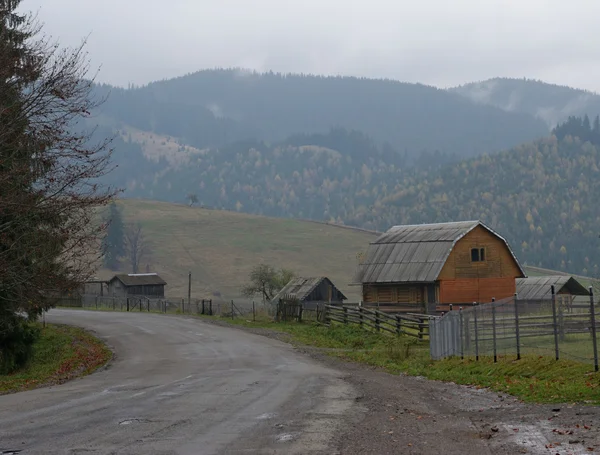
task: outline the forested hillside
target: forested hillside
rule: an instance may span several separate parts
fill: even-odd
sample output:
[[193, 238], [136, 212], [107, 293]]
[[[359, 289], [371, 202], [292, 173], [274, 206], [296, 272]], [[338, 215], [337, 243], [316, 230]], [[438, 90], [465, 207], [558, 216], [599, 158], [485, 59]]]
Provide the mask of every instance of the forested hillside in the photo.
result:
[[564, 121], [570, 116], [582, 117], [586, 114], [592, 118], [600, 113], [600, 95], [591, 92], [564, 86], [555, 85], [536, 80], [501, 78], [497, 78], [479, 82], [471, 83], [449, 90], [482, 105], [488, 105], [500, 108], [508, 112], [526, 113], [544, 120], [551, 129], [559, 123]]
[[[138, 88], [113, 90], [97, 119], [101, 122], [97, 138], [118, 130], [114, 158], [118, 167], [109, 181], [126, 189], [124, 196], [175, 202], [191, 201], [203, 206], [271, 216], [324, 220], [383, 231], [393, 224], [432, 222], [480, 218], [507, 236], [520, 258], [528, 264], [586, 274], [597, 273], [600, 262], [597, 232], [600, 219], [593, 202], [600, 200], [600, 189], [597, 182], [600, 140], [600, 120], [595, 116], [567, 117], [550, 138], [513, 145], [524, 140], [548, 134], [542, 120], [534, 121], [529, 113], [513, 114], [494, 107], [477, 105], [458, 94], [419, 85], [380, 80], [248, 73], [224, 70], [203, 72]], [[509, 151], [489, 154], [483, 153], [510, 145]], [[98, 95], [106, 94], [109, 87], [97, 87]], [[559, 97], [547, 103], [558, 105], [566, 100]], [[546, 85], [531, 85], [545, 91]]]
[[[573, 119], [555, 131], [562, 139], [556, 136], [517, 147], [509, 151], [445, 165], [438, 164], [435, 156], [428, 157], [429, 167], [402, 168], [402, 158], [390, 162], [384, 149], [379, 148], [359, 133], [334, 129], [327, 135], [296, 136], [274, 146], [256, 141], [241, 142], [228, 146], [192, 154], [188, 165], [177, 168], [154, 163], [146, 164], [148, 171], [141, 177], [130, 180], [126, 196], [183, 202], [188, 194], [196, 194], [201, 205], [264, 215], [332, 221], [382, 231], [395, 224], [481, 219], [506, 236], [521, 259], [528, 264], [585, 274], [595, 273], [600, 265], [600, 242], [598, 238], [600, 218], [597, 202], [600, 198], [600, 146], [571, 136], [568, 130], [580, 131], [582, 119]], [[356, 150], [342, 147], [345, 141], [363, 144]], [[587, 134], [594, 136], [591, 125]]]
[[178, 138], [183, 143], [199, 148], [222, 146], [241, 140], [255, 140], [269, 142], [281, 141], [292, 135], [322, 133], [337, 127], [359, 131], [369, 136], [379, 145], [387, 143], [392, 148], [410, 157], [417, 157], [423, 150], [465, 157], [500, 150], [547, 135], [548, 129], [544, 122], [527, 114], [509, 113], [495, 107], [476, 104], [462, 96], [432, 87], [388, 80], [252, 73], [239, 70], [208, 70], [174, 79], [153, 83], [143, 87], [125, 89], [97, 86], [98, 96], [110, 95], [101, 112], [106, 116], [138, 129]]

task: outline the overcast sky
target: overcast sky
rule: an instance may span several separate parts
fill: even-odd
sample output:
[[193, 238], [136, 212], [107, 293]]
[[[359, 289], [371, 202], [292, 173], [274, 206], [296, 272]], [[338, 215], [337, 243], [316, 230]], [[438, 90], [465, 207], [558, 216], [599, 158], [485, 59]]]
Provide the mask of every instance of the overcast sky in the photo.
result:
[[600, 92], [600, 40], [597, 35], [600, 0], [229, 0], [23, 0], [21, 9], [35, 11], [45, 25], [44, 32], [72, 47], [89, 35], [87, 49], [94, 66], [102, 65], [99, 80], [119, 85], [140, 84], [214, 67], [241, 67], [259, 70], [382, 77], [446, 87], [498, 76], [534, 78]]

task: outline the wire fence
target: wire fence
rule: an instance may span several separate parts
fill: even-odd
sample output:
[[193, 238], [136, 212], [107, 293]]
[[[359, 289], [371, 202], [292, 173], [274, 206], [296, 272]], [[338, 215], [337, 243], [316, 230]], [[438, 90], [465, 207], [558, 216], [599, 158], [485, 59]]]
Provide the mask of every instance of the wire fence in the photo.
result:
[[479, 358], [485, 356], [493, 356], [495, 362], [501, 356], [514, 356], [518, 359], [525, 355], [553, 356], [556, 360], [563, 358], [593, 364], [598, 372], [597, 322], [596, 317], [598, 309], [594, 302], [593, 292], [590, 287], [590, 296], [564, 299], [552, 293], [552, 298], [545, 300], [519, 300], [518, 296], [494, 302], [451, 311], [440, 317], [432, 317], [429, 323], [431, 357], [436, 360], [454, 356]]
[[272, 312], [272, 307], [266, 304], [255, 302], [214, 301], [210, 299], [169, 298], [145, 296], [113, 296], [80, 295], [71, 297], [65, 297], [58, 300], [54, 305], [60, 307], [110, 311], [137, 312], [145, 312], [173, 314], [203, 315], [225, 317], [251, 317], [256, 318], [257, 314]]

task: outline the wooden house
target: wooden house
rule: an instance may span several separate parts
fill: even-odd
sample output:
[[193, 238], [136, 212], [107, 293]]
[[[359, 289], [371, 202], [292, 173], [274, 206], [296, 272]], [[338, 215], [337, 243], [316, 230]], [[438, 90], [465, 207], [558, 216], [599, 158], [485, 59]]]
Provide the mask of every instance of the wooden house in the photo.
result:
[[553, 275], [551, 276], [544, 276], [521, 278], [516, 279], [516, 290], [519, 300], [538, 301], [547, 301], [551, 299], [551, 288], [554, 286], [556, 297], [556, 302], [565, 307], [570, 308], [576, 296], [590, 296], [589, 291], [578, 281], [574, 277], [567, 275]]
[[277, 302], [281, 299], [293, 298], [304, 304], [309, 303], [327, 302], [328, 303], [341, 303], [348, 298], [326, 277], [313, 277], [307, 278], [303, 277], [299, 277], [291, 280], [271, 301]]
[[480, 221], [467, 221], [431, 224], [395, 226], [371, 243], [363, 260], [359, 266], [353, 284], [362, 285], [363, 302], [367, 304], [380, 303], [393, 304], [396, 310], [434, 313], [439, 304], [463, 304], [477, 302], [490, 302], [493, 298], [500, 299], [513, 296], [516, 291], [515, 279], [525, 277], [525, 273], [505, 239]]
[[143, 274], [119, 274], [114, 276], [108, 283], [108, 296], [125, 297], [139, 296], [159, 298], [164, 298], [164, 288], [167, 283], [156, 273], [145, 273]]

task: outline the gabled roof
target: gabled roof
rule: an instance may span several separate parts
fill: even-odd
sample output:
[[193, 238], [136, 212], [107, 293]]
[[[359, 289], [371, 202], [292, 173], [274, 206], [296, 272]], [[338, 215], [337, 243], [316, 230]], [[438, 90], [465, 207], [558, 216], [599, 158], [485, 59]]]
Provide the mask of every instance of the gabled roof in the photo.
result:
[[565, 275], [555, 275], [553, 276], [544, 276], [521, 278], [516, 279], [516, 286], [518, 298], [522, 300], [545, 300], [551, 298], [551, 286], [554, 285], [557, 294], [562, 290], [568, 291], [571, 295], [585, 296], [589, 296], [589, 291], [579, 282], [571, 276]]
[[158, 274], [154, 273], [146, 273], [144, 274], [118, 274], [113, 277], [110, 281], [119, 280], [126, 286], [154, 285], [165, 285], [167, 284]]
[[280, 298], [284, 298], [286, 296], [294, 297], [301, 301], [307, 298], [313, 291], [316, 288], [325, 280], [338, 291], [343, 300], [348, 300], [333, 284], [327, 277], [298, 277], [293, 279], [283, 288], [279, 292], [271, 301], [276, 301]]
[[363, 262], [359, 266], [353, 283], [379, 283], [406, 282], [429, 283], [436, 281], [455, 244], [479, 225], [503, 241], [515, 260], [523, 277], [526, 275], [506, 240], [490, 228], [480, 221], [461, 221], [444, 223], [394, 226], [370, 244]]

